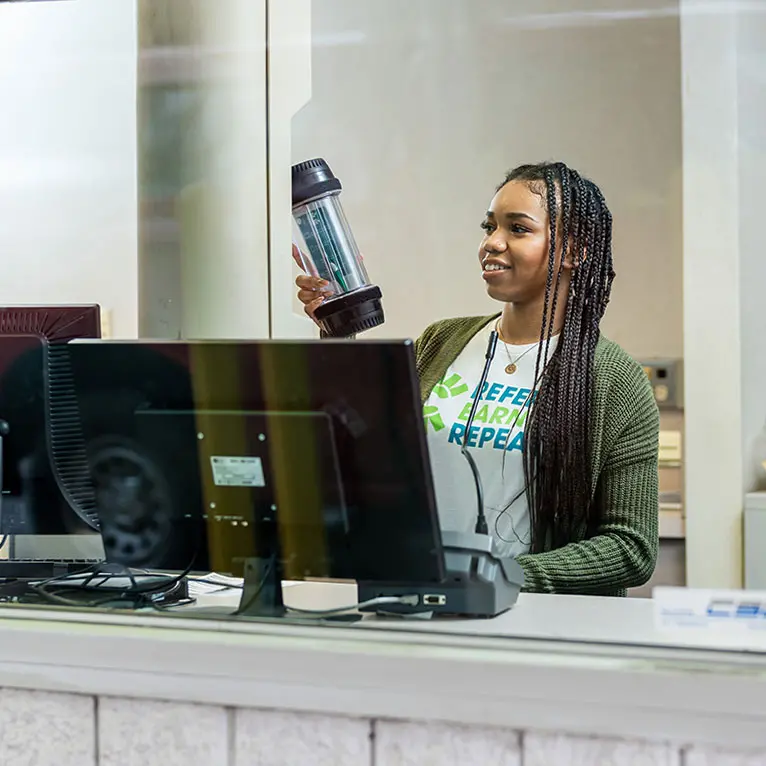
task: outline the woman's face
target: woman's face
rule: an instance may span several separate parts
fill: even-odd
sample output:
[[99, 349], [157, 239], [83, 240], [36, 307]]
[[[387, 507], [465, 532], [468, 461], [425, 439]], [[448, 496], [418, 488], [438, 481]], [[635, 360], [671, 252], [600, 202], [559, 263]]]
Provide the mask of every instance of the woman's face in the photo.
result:
[[520, 304], [538, 301], [544, 297], [548, 271], [549, 245], [549, 218], [541, 196], [531, 191], [524, 181], [510, 181], [493, 198], [482, 226], [485, 232], [479, 251], [479, 259], [488, 294], [495, 300]]

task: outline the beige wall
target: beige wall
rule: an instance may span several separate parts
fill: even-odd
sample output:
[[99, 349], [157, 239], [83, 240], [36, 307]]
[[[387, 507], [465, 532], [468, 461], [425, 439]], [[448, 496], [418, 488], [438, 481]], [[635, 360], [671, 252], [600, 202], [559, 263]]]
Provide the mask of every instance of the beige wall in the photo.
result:
[[3, 278], [0, 284], [0, 304], [97, 302], [112, 315], [112, 332], [124, 337], [137, 335], [136, 148], [136, 52], [135, 9], [133, 1], [82, 0], [72, 3], [0, 3], [0, 211], [0, 256], [3, 260]]
[[526, 0], [510, 4], [505, 0], [386, 0], [314, 0], [313, 99], [293, 121], [293, 160], [324, 155], [345, 183], [344, 203], [373, 277], [384, 290], [388, 322], [377, 334], [389, 336], [416, 335], [429, 322], [444, 316], [493, 310], [478, 273], [475, 257], [482, 214], [505, 170], [521, 162], [561, 158], [601, 184], [615, 216], [615, 253], [618, 278], [605, 326], [607, 333], [637, 356], [682, 355], [681, 278], [681, 130], [680, 47], [677, 8], [659, 0], [616, 4], [600, 0], [581, 13], [573, 0]]
[[269, 336], [266, 101], [266, 0], [143, 0], [139, 4], [140, 55], [138, 62], [139, 79], [140, 275], [140, 330], [143, 337], [228, 338], [257, 338]]

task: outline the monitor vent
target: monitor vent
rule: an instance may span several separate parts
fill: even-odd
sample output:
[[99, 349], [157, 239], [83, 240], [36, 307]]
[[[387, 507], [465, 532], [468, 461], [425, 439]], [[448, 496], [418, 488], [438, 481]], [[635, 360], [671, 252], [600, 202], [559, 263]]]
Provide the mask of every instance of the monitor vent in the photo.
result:
[[79, 307], [65, 306], [36, 307], [32, 306], [0, 306], [0, 335], [31, 335], [39, 337], [49, 342], [67, 342], [75, 338], [86, 337], [100, 337], [100, 311], [96, 305]]
[[68, 345], [60, 342], [44, 343], [45, 361], [44, 365], [46, 413], [46, 429], [51, 466], [60, 490], [75, 513], [93, 529], [100, 528], [95, 493], [90, 472]]

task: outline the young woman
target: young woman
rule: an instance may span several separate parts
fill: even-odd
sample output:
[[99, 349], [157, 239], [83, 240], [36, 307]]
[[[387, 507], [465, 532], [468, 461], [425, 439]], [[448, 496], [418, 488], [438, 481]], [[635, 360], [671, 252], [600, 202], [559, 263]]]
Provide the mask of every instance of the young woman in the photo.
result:
[[[482, 475], [489, 531], [498, 547], [517, 557], [525, 572], [526, 591], [618, 595], [646, 582], [654, 571], [658, 545], [658, 411], [646, 374], [626, 352], [600, 334], [599, 325], [607, 306], [614, 274], [612, 263], [612, 218], [599, 187], [562, 163], [523, 165], [510, 172], [495, 194], [484, 219], [478, 262], [489, 296], [503, 305], [501, 313], [490, 316], [442, 320], [428, 327], [416, 343], [416, 355], [442, 529], [472, 530], [475, 520], [475, 496], [470, 470], [459, 450], [465, 436]], [[323, 283], [313, 276], [298, 277], [299, 297], [310, 317], [323, 299]], [[484, 364], [489, 335], [494, 328], [500, 338], [485, 387], [476, 391]], [[466, 435], [465, 424], [473, 399], [482, 397], [473, 426]]]

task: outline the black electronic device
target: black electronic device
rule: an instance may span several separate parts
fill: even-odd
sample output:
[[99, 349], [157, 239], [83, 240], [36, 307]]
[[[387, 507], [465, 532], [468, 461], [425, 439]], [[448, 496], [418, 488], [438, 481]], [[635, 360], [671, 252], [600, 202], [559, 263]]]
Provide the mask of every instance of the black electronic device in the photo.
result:
[[[2, 508], [0, 514], [0, 534], [16, 535], [98, 534], [98, 521], [95, 511], [95, 499], [87, 478], [87, 466], [68, 360], [68, 343], [76, 338], [99, 338], [101, 334], [99, 305], [63, 305], [59, 306], [0, 306], [0, 417], [7, 425], [2, 437]], [[65, 453], [66, 461], [57, 459]]]
[[[365, 341], [157, 342], [77, 343], [71, 346], [71, 363], [86, 440], [120, 442], [142, 455], [156, 477], [163, 477], [143, 515], [146, 523], [164, 514], [173, 520], [174, 541], [187, 540], [184, 558], [174, 567], [152, 560], [153, 567], [180, 568], [194, 547], [211, 569], [245, 574], [245, 586], [240, 611], [247, 614], [282, 614], [281, 580], [308, 577], [357, 580], [361, 599], [404, 596], [402, 603], [384, 605], [386, 612], [421, 612], [492, 616], [512, 607], [524, 580], [518, 563], [495, 555], [489, 535], [443, 535], [439, 529], [412, 342]], [[106, 497], [99, 478], [95, 476], [97, 496]], [[102, 502], [99, 512], [110, 513]], [[108, 547], [110, 561], [116, 550]]]
[[[70, 358], [104, 531], [107, 561], [155, 569], [181, 569], [195, 556], [195, 568], [246, 575], [245, 598], [250, 614], [281, 611], [281, 580], [308, 577], [433, 584], [444, 581], [444, 564], [411, 342], [340, 341], [278, 342], [120, 342], [72, 344]], [[111, 472], [99, 469], [98, 454], [109, 444], [116, 457]], [[106, 519], [118, 516], [125, 522], [114, 536], [108, 535]], [[121, 486], [121, 474], [130, 480]]]
[[495, 556], [489, 535], [442, 535], [439, 529], [412, 342], [364, 341], [177, 342], [79, 342], [68, 346], [68, 356], [100, 517], [112, 520], [113, 539], [103, 532], [108, 561], [156, 569], [234, 572], [246, 578], [239, 614], [282, 615], [281, 580], [307, 578], [356, 579], [361, 600], [385, 597], [385, 612], [492, 616], [512, 606], [524, 579], [517, 562]]
[[[477, 503], [475, 528], [473, 533], [442, 531], [442, 541], [445, 554], [446, 579], [436, 588], [417, 586], [406, 594], [416, 598], [395, 600], [389, 604], [378, 606], [376, 602], [402, 595], [400, 586], [375, 583], [359, 583], [359, 599], [363, 610], [396, 615], [419, 613], [459, 615], [477, 617], [492, 617], [504, 612], [513, 606], [524, 583], [524, 573], [517, 561], [496, 551], [489, 535], [484, 506], [484, 496], [481, 476], [477, 465], [468, 449], [467, 438], [476, 415], [480, 397], [477, 393], [468, 416], [460, 452], [468, 463], [474, 479]], [[498, 334], [492, 330], [488, 342], [483, 370], [476, 391], [481, 392], [487, 379], [497, 346]]]

